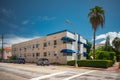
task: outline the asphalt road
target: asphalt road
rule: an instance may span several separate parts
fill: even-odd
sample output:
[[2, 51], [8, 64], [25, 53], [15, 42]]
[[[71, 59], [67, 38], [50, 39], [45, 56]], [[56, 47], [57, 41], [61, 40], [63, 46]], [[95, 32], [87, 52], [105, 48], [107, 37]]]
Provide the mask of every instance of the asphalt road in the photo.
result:
[[88, 69], [78, 68], [66, 66], [51, 66], [53, 65], [47, 66], [37, 66], [34, 64], [21, 64], [5, 63], [0, 63], [0, 80], [120, 80], [120, 70], [114, 71], [105, 71], [104, 69], [102, 70], [98, 70]]

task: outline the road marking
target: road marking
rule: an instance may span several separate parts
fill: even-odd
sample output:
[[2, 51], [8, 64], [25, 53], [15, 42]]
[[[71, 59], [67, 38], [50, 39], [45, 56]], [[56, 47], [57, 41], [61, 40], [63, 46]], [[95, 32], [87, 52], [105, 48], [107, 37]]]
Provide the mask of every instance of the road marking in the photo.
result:
[[64, 79], [62, 80], [69, 80], [82, 75], [87, 74], [93, 72], [95, 72], [95, 70], [91, 70], [93, 71], [88, 71], [83, 73], [72, 76]]
[[47, 78], [53, 76], [66, 73], [68, 71], [64, 71], [64, 72], [55, 73], [48, 75], [42, 76], [35, 78], [29, 79], [32, 80], [38, 80]]

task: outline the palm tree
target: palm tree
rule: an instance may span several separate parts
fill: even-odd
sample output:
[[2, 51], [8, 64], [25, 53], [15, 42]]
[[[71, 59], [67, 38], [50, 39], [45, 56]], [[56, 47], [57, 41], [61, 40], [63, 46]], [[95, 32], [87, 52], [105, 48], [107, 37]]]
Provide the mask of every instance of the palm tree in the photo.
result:
[[96, 6], [94, 8], [90, 9], [90, 12], [88, 14], [89, 20], [91, 24], [94, 31], [94, 36], [93, 40], [94, 38], [93, 43], [93, 55], [94, 53], [93, 57], [95, 58], [95, 46], [96, 32], [97, 29], [100, 25], [103, 29], [103, 26], [105, 22], [105, 15], [104, 14], [105, 12], [102, 7]]

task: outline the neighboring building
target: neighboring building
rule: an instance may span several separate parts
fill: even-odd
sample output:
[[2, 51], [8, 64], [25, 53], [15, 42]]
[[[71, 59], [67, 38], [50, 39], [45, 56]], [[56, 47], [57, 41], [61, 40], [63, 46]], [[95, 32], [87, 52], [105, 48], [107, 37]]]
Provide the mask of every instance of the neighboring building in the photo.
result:
[[[87, 47], [86, 41], [83, 37], [77, 34], [75, 34], [69, 31], [65, 30], [64, 31], [60, 31], [55, 33], [49, 34], [47, 36], [32, 40], [24, 42], [17, 44], [12, 45], [13, 51], [12, 49], [13, 54], [17, 55], [19, 57], [26, 58], [24, 59], [28, 62], [36, 62], [37, 59], [41, 58], [45, 58], [49, 59], [50, 63], [55, 63], [66, 64], [68, 60], [75, 60], [76, 58], [76, 53], [77, 53], [81, 54], [81, 59], [86, 59], [85, 55], [86, 55], [87, 51], [86, 53], [86, 45]], [[80, 56], [78, 57], [79, 59], [80, 57]]]
[[95, 47], [96, 49], [100, 47], [100, 46], [104, 46], [105, 44], [98, 43], [100, 44], [96, 44]]
[[3, 59], [8, 59], [11, 55], [12, 57], [12, 47], [6, 47], [4, 48]]

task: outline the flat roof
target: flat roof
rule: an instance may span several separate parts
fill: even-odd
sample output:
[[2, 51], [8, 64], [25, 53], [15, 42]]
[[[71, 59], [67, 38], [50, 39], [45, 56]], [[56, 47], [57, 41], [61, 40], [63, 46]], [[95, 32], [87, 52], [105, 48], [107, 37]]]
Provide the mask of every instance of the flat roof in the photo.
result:
[[48, 34], [46, 35], [48, 36], [60, 33], [65, 32], [71, 32], [69, 33], [75, 34], [75, 33], [67, 30], [64, 30], [60, 31]]

